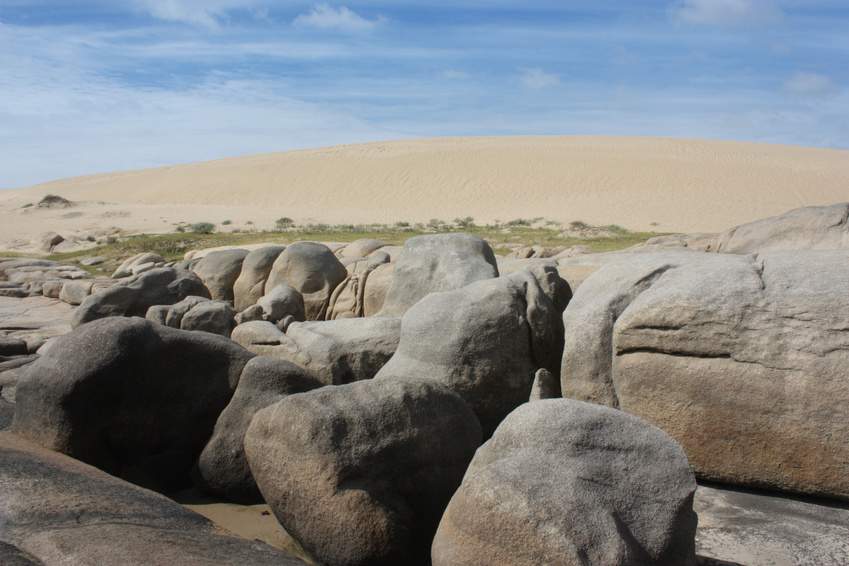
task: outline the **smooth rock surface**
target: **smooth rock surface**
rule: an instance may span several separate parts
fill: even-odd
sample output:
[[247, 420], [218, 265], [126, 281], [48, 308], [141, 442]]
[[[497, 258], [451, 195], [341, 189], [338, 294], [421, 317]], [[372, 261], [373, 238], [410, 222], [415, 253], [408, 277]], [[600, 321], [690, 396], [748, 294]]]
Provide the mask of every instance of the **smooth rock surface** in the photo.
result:
[[[47, 566], [163, 566], [186, 565], [225, 566], [240, 564], [263, 566], [292, 566], [303, 564], [300, 560], [262, 543], [241, 539], [223, 532], [206, 519], [163, 496], [128, 483], [66, 456], [40, 448], [12, 434], [0, 432], [0, 535], [4, 542], [27, 554], [39, 564]], [[9, 561], [10, 548], [0, 546], [0, 561], [6, 566], [16, 564]]]
[[172, 305], [191, 295], [209, 297], [209, 292], [202, 282], [194, 273], [180, 269], [168, 268], [157, 268], [146, 272], [137, 277], [86, 298], [73, 314], [72, 326], [76, 327], [87, 322], [105, 317], [122, 316], [137, 316], [144, 317], [151, 306], [158, 305]]
[[441, 234], [415, 237], [406, 240], [403, 250], [395, 263], [392, 281], [387, 293], [380, 315], [385, 316], [401, 316], [411, 307], [430, 293], [457, 289], [479, 280], [497, 277], [498, 271], [495, 256], [488, 243], [477, 237], [464, 234]]
[[205, 489], [234, 501], [246, 503], [262, 502], [262, 498], [251, 473], [244, 450], [244, 437], [254, 415], [260, 410], [290, 395], [315, 389], [323, 385], [301, 368], [286, 361], [265, 357], [256, 357], [249, 361], [243, 371], [237, 388], [230, 402], [220, 416], [214, 430], [199, 459], [198, 470]]
[[205, 333], [179, 331], [141, 319], [113, 317], [89, 323], [58, 339], [24, 374], [17, 386], [14, 431], [42, 446], [64, 453], [122, 477], [147, 485], [167, 487], [184, 485], [219, 416], [231, 399], [242, 370], [253, 355], [226, 338]]
[[330, 566], [427, 564], [430, 544], [437, 523], [482, 437], [474, 414], [459, 397], [431, 380], [393, 381], [364, 381], [336, 387], [325, 387], [289, 397], [256, 413], [245, 437], [245, 446], [251, 469], [263, 495], [281, 524], [318, 562]]
[[849, 507], [826, 501], [780, 497], [776, 494], [729, 489], [716, 486], [699, 485], [693, 506], [699, 517], [696, 545], [697, 554], [707, 566], [812, 566], [849, 564]]
[[233, 286], [235, 309], [240, 312], [255, 304], [265, 294], [265, 284], [274, 262], [286, 246], [278, 245], [269, 245], [251, 251], [245, 256], [240, 273]]
[[[528, 401], [535, 374], [539, 368], [545, 368], [558, 376], [563, 337], [560, 310], [556, 305], [567, 301], [568, 287], [549, 266], [535, 274], [529, 271], [522, 271], [506, 276], [479, 281], [457, 290], [430, 294], [406, 312], [401, 322], [401, 338], [396, 352], [377, 375], [376, 379], [419, 378], [433, 379], [459, 394], [473, 408], [481, 423], [485, 437], [489, 436], [501, 420], [516, 407]], [[550, 283], [549, 279], [557, 280], [561, 285]]]
[[347, 277], [347, 270], [329, 248], [322, 244], [311, 242], [298, 242], [287, 247], [275, 260], [265, 285], [265, 293], [269, 292], [281, 283], [285, 283], [303, 295], [306, 320], [324, 320], [330, 296], [337, 285]]
[[234, 250], [218, 251], [207, 254], [195, 264], [192, 269], [200, 278], [209, 291], [210, 297], [214, 300], [234, 302], [234, 286], [242, 270], [243, 262], [248, 254], [248, 250], [240, 249], [232, 249]]
[[401, 329], [401, 320], [396, 318], [379, 317], [364, 319], [341, 319], [330, 321], [292, 323], [280, 339], [280, 346], [268, 348], [248, 348], [256, 353], [286, 360], [304, 368], [320, 382], [327, 385], [337, 385], [373, 378], [394, 354], [398, 346]]
[[719, 235], [710, 247], [711, 251], [740, 254], [781, 250], [824, 249], [842, 249], [849, 248], [849, 203], [841, 203], [828, 206], [817, 206], [795, 209], [779, 216], [764, 219], [732, 228]]
[[507, 417], [492, 438], [477, 451], [439, 526], [432, 548], [433, 566], [477, 566], [503, 564], [514, 566], [562, 565], [683, 566], [695, 564], [694, 546], [697, 518], [692, 506], [696, 483], [682, 449], [662, 431], [637, 418], [617, 410], [572, 400], [556, 399], [525, 404]]
[[708, 480], [849, 499], [849, 419], [844, 418], [849, 399], [849, 384], [845, 369], [849, 363], [849, 293], [849, 250], [772, 252], [754, 256], [694, 253], [635, 254], [602, 267], [581, 286], [564, 314], [565, 342], [561, 383], [564, 396], [615, 406], [642, 417], [666, 431], [682, 445], [698, 476]]

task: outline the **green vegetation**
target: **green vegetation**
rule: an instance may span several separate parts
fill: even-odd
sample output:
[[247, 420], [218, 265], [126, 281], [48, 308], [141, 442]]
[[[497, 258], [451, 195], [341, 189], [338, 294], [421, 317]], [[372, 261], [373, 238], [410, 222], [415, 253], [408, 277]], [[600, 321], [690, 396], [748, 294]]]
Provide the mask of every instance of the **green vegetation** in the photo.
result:
[[283, 231], [293, 227], [295, 223], [293, 219], [288, 217], [283, 217], [275, 220], [275, 226], [278, 231]]
[[224, 220], [221, 224], [225, 226], [233, 224], [232, 223], [232, 221], [228, 219], [229, 220]]
[[214, 224], [207, 222], [201, 222], [190, 225], [190, 231], [197, 234], [211, 234], [215, 232], [216, 227]]
[[[207, 223], [180, 225], [174, 233], [122, 237], [102, 246], [85, 250], [53, 254], [49, 258], [70, 263], [93, 254], [107, 257], [108, 261], [101, 265], [85, 269], [95, 275], [109, 275], [123, 259], [140, 252], [156, 252], [171, 262], [181, 260], [188, 250], [221, 246], [263, 243], [289, 243], [302, 240], [317, 241], [352, 241], [363, 238], [375, 238], [398, 246], [408, 238], [422, 234], [464, 232], [476, 235], [489, 241], [497, 253], [505, 254], [510, 251], [505, 245], [539, 245], [558, 249], [582, 244], [594, 252], [614, 251], [639, 244], [658, 234], [653, 232], [631, 232], [619, 226], [587, 227], [583, 236], [570, 235], [561, 225], [546, 223], [544, 227], [533, 227], [527, 224], [537, 224], [536, 220], [478, 225], [464, 218], [449, 224], [436, 218], [426, 224], [418, 223], [397, 222], [391, 225], [376, 224], [368, 225], [334, 225], [320, 224], [292, 225], [285, 231], [257, 231], [224, 233], [194, 229]], [[0, 252], [0, 256], [19, 256], [23, 254]]]

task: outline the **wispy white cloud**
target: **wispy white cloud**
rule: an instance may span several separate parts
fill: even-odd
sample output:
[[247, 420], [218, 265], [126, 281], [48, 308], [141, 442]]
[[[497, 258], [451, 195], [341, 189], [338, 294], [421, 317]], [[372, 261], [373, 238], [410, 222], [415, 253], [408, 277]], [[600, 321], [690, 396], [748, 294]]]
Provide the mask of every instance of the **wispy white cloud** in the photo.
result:
[[525, 87], [533, 89], [542, 89], [558, 85], [561, 82], [559, 76], [555, 74], [547, 72], [539, 68], [527, 68], [522, 70], [520, 77], [520, 81]]
[[784, 85], [785, 89], [789, 92], [797, 95], [816, 96], [821, 96], [836, 93], [838, 89], [836, 85], [830, 77], [817, 73], [803, 72], [799, 72], [787, 79]]
[[238, 10], [259, 10], [258, 15], [263, 13], [260, 0], [133, 0], [137, 8], [160, 20], [183, 23], [211, 28], [217, 28], [221, 21], [228, 13]]
[[773, 0], [678, 0], [671, 8], [672, 15], [675, 20], [683, 23], [701, 25], [730, 26], [772, 23], [780, 20], [783, 16], [783, 12], [778, 4]]
[[335, 8], [326, 4], [318, 4], [308, 12], [297, 16], [293, 22], [296, 26], [316, 28], [326, 30], [333, 30], [347, 32], [361, 32], [370, 31], [387, 21], [382, 16], [375, 19], [368, 19], [358, 14], [345, 6]]

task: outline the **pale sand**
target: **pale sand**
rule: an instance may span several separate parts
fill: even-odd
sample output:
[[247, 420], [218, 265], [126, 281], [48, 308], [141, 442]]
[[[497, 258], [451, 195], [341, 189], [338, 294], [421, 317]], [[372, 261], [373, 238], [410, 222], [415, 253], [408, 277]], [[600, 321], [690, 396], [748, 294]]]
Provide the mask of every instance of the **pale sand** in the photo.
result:
[[[363, 144], [226, 159], [203, 163], [66, 179], [14, 191], [0, 191], [0, 249], [13, 240], [29, 240], [48, 230], [77, 233], [114, 226], [133, 232], [171, 232], [174, 223], [232, 220], [234, 228], [245, 228], [250, 220], [259, 229], [271, 228], [275, 219], [286, 215], [300, 222], [350, 223], [388, 223], [473, 216], [478, 222], [540, 217], [565, 223], [578, 220], [598, 225], [618, 224], [630, 229], [672, 232], [711, 232], [806, 205], [827, 204], [849, 200], [849, 151], [747, 143], [645, 138], [589, 137], [503, 137], [499, 138], [455, 138]], [[59, 194], [83, 205], [67, 210], [22, 211], [19, 207], [48, 193]]]

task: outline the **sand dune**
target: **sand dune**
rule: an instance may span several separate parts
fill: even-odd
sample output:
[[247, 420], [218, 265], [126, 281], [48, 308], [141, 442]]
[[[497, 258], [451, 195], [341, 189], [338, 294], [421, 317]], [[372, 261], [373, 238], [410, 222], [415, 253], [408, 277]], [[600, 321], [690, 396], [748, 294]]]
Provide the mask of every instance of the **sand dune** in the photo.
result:
[[[363, 144], [226, 159], [209, 162], [59, 180], [16, 191], [0, 191], [0, 242], [31, 237], [46, 230], [82, 230], [86, 227], [113, 225], [133, 231], [161, 232], [170, 230], [173, 222], [222, 221], [228, 218], [236, 226], [252, 220], [258, 228], [270, 227], [274, 219], [286, 215], [303, 222], [349, 223], [415, 221], [471, 216], [480, 221], [541, 217], [564, 222], [579, 220], [594, 224], [619, 224], [631, 229], [696, 232], [714, 231], [804, 205], [823, 204], [849, 200], [849, 151], [745, 143], [647, 138], [584, 137], [495, 137], [439, 139]], [[84, 204], [71, 210], [20, 213], [19, 206], [52, 192]]]

